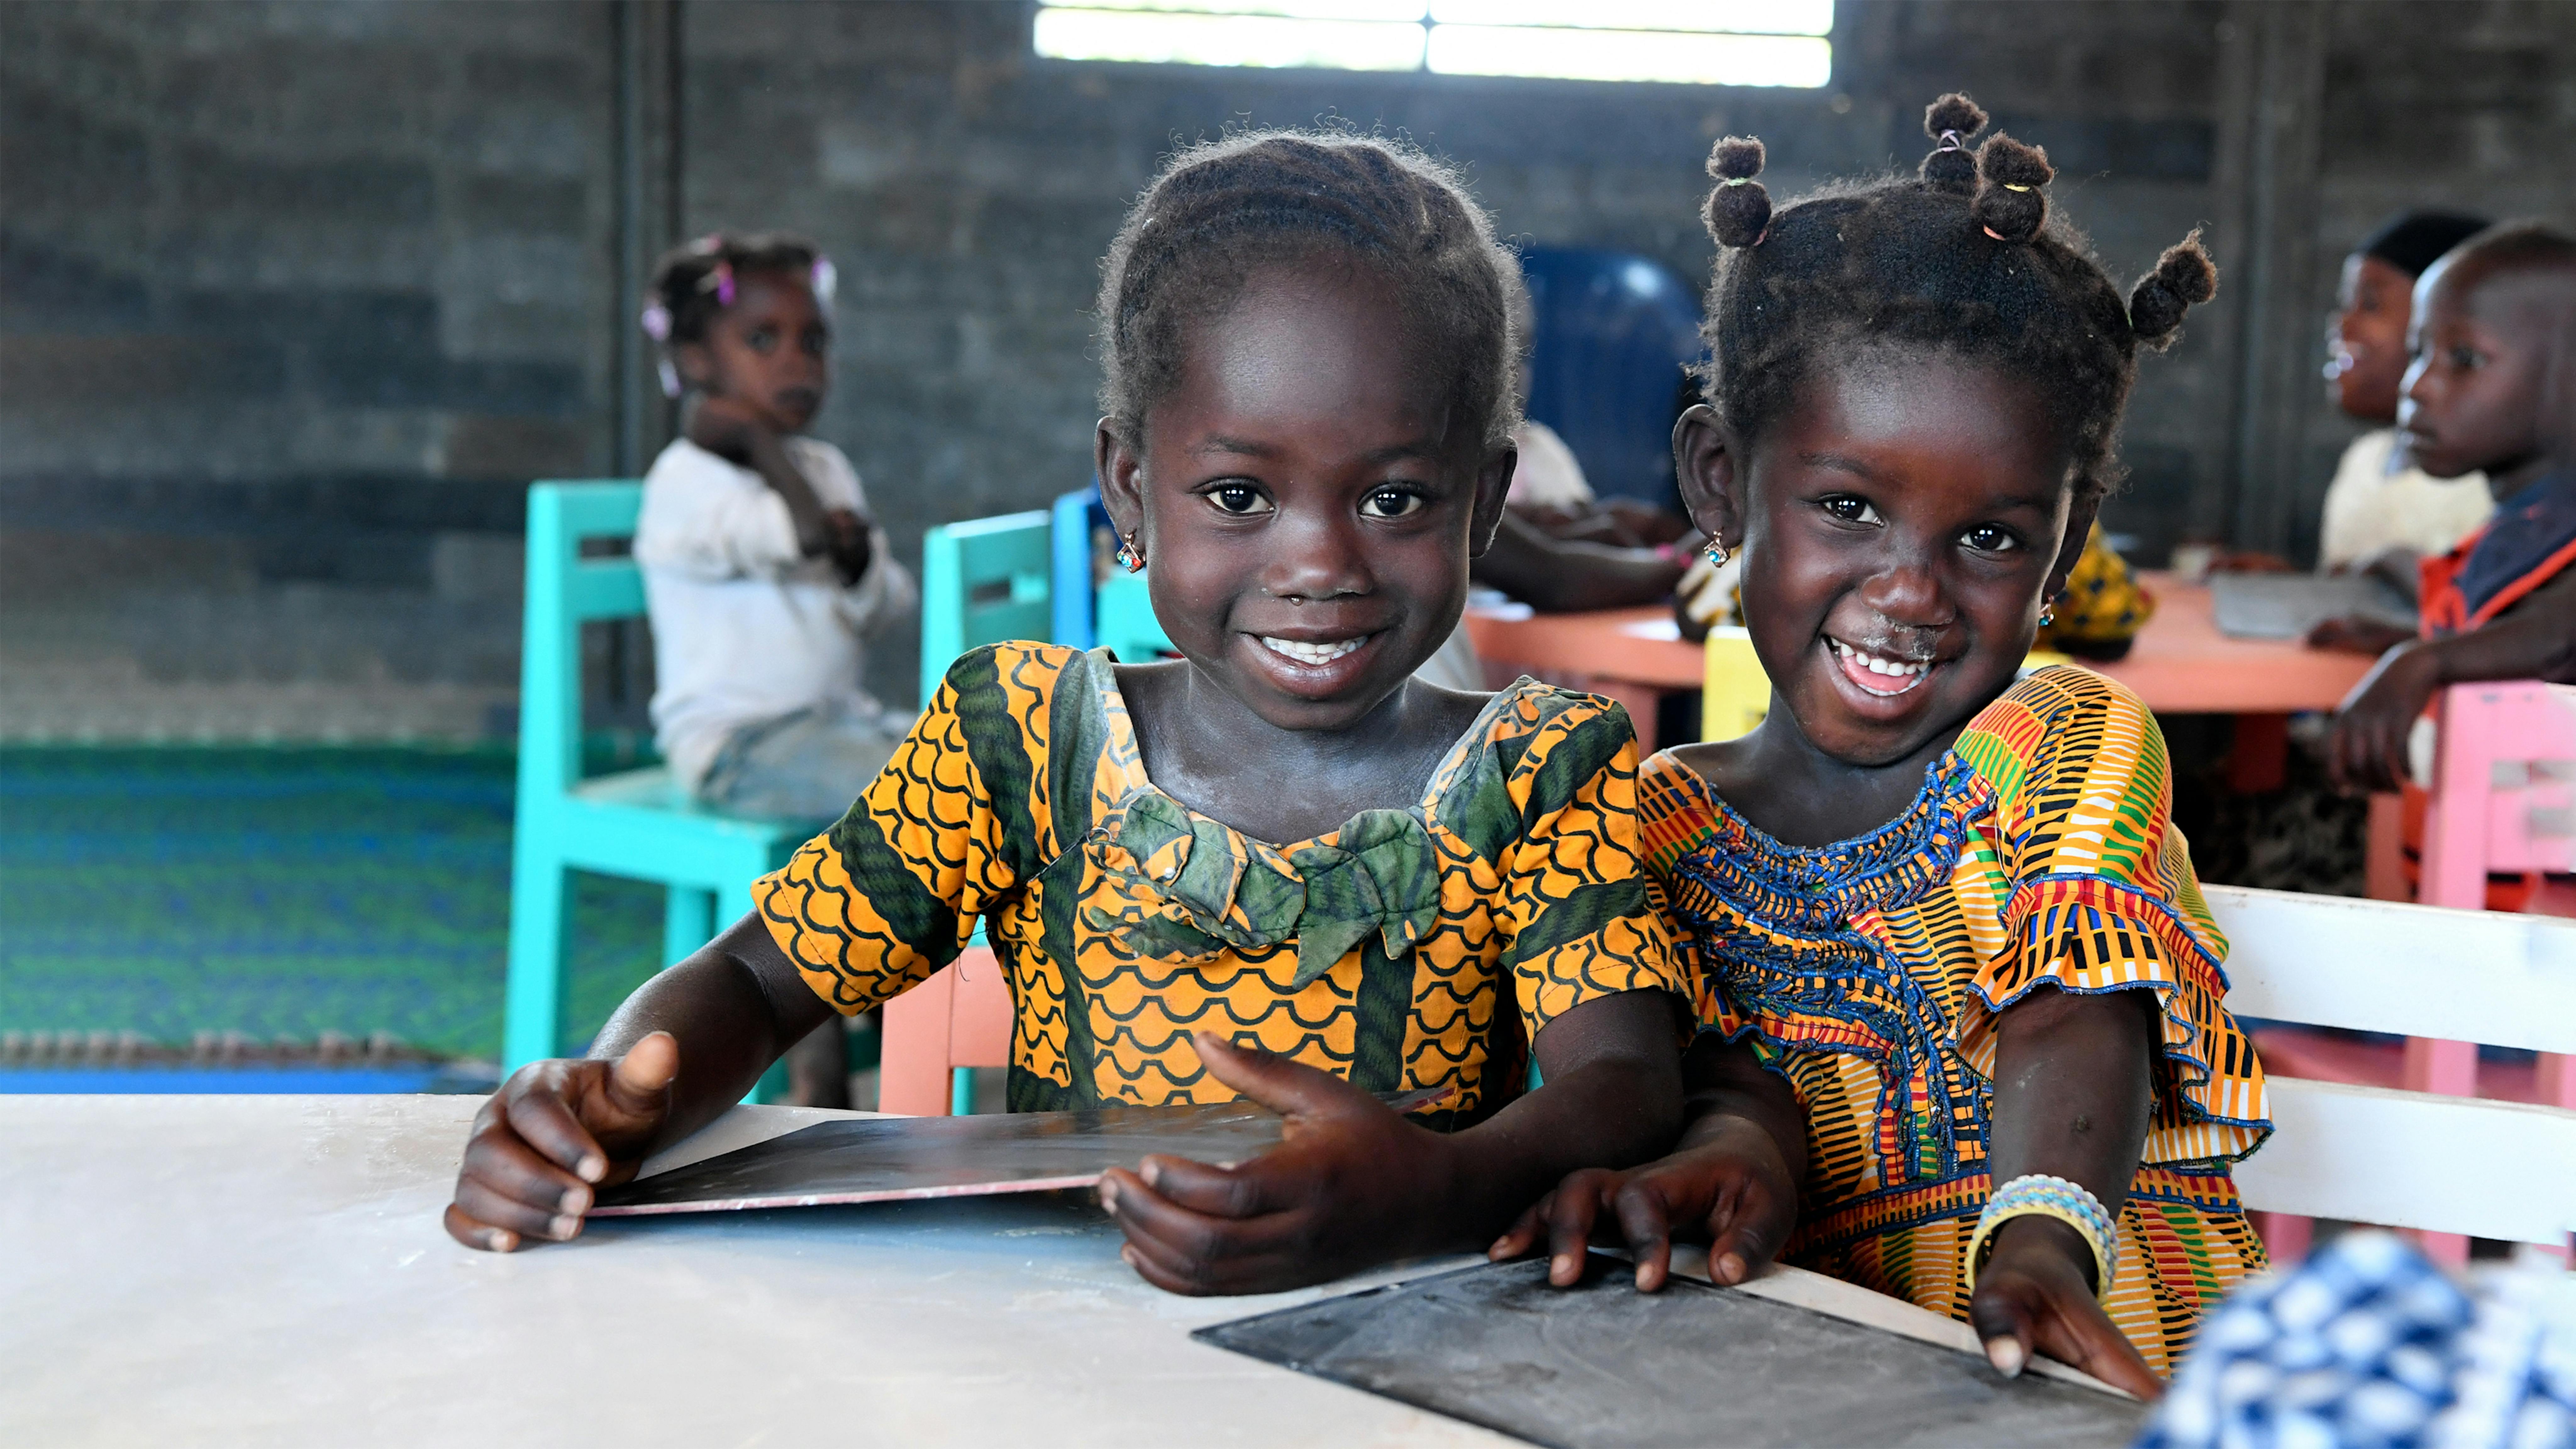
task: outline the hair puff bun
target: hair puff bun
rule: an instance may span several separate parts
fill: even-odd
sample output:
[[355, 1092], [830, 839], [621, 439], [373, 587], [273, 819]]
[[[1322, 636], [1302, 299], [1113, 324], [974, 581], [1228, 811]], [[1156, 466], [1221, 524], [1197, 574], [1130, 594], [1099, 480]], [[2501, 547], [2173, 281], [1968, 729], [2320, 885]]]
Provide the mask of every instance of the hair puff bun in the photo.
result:
[[1709, 233], [1722, 245], [1740, 248], [1756, 246], [1765, 234], [1773, 209], [1766, 189], [1753, 179], [1761, 173], [1766, 160], [1766, 148], [1757, 138], [1729, 136], [1717, 141], [1707, 163], [1708, 173], [1718, 181], [1705, 202], [1704, 219]]
[[2054, 177], [2043, 149], [2018, 142], [2000, 131], [1987, 138], [1977, 151], [1979, 181], [1971, 207], [1971, 216], [1990, 238], [2009, 243], [2024, 243], [2036, 236], [2045, 222], [2047, 205], [2042, 188]]
[[2155, 268], [2139, 280], [2129, 296], [2130, 329], [2141, 344], [2161, 351], [2179, 337], [2179, 327], [2189, 307], [2210, 301], [2216, 293], [2217, 269], [2200, 242], [2197, 229], [2179, 243], [2163, 252]]
[[1924, 123], [1925, 135], [1942, 144], [1922, 161], [1918, 174], [1925, 183], [1944, 189], [1965, 192], [1973, 189], [1977, 176], [1976, 158], [1963, 144], [1985, 126], [1988, 116], [1964, 92], [1944, 94], [1927, 108]]

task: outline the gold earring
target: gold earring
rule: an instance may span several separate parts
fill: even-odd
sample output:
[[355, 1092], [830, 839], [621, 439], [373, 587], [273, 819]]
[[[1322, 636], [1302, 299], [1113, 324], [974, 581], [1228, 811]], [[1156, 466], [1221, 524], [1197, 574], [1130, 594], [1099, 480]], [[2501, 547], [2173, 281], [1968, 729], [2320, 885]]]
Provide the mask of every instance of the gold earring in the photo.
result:
[[1145, 569], [1145, 557], [1135, 542], [1135, 531], [1131, 530], [1122, 537], [1115, 555], [1117, 561], [1126, 572], [1133, 574]]

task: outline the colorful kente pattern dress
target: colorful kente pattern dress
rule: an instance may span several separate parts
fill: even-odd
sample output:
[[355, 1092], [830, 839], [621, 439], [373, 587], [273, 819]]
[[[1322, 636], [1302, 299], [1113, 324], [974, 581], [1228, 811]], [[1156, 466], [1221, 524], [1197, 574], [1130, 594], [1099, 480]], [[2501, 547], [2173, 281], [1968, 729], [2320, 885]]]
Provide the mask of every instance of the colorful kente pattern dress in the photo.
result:
[[2155, 1106], [2141, 1164], [2122, 1212], [2110, 1315], [2159, 1372], [2171, 1372], [2204, 1310], [2264, 1259], [2226, 1169], [2269, 1135], [2265, 1081], [2251, 1043], [2223, 1006], [2225, 940], [2212, 922], [2170, 813], [2164, 742], [2151, 714], [2123, 688], [2085, 669], [2036, 671], [1977, 714], [1900, 817], [1860, 838], [1812, 849], [1787, 846], [1753, 828], [1669, 753], [1647, 760], [1640, 783], [1641, 834], [1685, 964], [1696, 970], [1701, 1028], [1744, 1040], [1792, 1085], [1809, 1121], [1811, 1166], [1787, 1260], [1965, 1319], [1970, 1296], [1963, 1254], [1992, 1185], [1985, 1166], [1997, 1012], [2043, 981], [2074, 991], [2154, 990], [2161, 1012]]
[[859, 1013], [922, 981], [957, 955], [980, 916], [1012, 988], [1017, 1017], [1007, 1100], [1014, 1111], [1233, 1100], [1233, 1091], [1207, 1075], [1187, 1036], [1203, 1028], [1327, 1069], [1373, 1092], [1454, 1085], [1458, 1093], [1421, 1121], [1455, 1127], [1484, 1117], [1523, 1090], [1530, 1042], [1553, 1017], [1597, 997], [1643, 988], [1685, 994], [1661, 917], [1650, 902], [1635, 837], [1636, 748], [1625, 713], [1609, 702], [1525, 681], [1496, 695], [1445, 758], [1417, 806], [1364, 811], [1333, 833], [1282, 847], [1258, 841], [1185, 807], [1148, 780], [1108, 654], [1011, 643], [963, 655], [897, 755], [840, 822], [755, 886], [757, 909], [811, 986], [842, 1013]]

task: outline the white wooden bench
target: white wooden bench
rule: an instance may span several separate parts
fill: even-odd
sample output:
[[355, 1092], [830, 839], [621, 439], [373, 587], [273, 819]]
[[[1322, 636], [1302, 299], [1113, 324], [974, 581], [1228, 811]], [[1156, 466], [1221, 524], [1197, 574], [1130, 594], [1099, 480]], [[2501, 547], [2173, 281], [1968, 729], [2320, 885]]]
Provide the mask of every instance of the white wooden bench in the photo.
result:
[[[2562, 1056], [2576, 1054], [2576, 920], [2209, 885], [2204, 892], [2230, 944], [2228, 1005], [2237, 1016], [2525, 1049]], [[2300, 1219], [2326, 1218], [2547, 1246], [2563, 1255], [2576, 1228], [2576, 1110], [2274, 1076], [2269, 1079], [2276, 1135], [2234, 1172], [2248, 1209]]]

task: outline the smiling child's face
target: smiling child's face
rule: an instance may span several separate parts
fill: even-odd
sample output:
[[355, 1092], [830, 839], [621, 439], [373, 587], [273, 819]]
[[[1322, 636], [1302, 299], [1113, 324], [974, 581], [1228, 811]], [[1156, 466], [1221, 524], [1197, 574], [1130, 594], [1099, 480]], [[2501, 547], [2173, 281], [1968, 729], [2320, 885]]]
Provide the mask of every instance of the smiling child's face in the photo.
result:
[[2398, 411], [2399, 432], [2418, 466], [2433, 477], [2448, 478], [2483, 469], [2502, 478], [2540, 452], [2541, 397], [2550, 358], [2546, 329], [2532, 325], [2534, 309], [2516, 273], [2490, 273], [2471, 260], [2465, 267], [2444, 259], [2428, 271], [2417, 287], [2411, 361]]
[[1744, 543], [1743, 610], [1752, 641], [1777, 694], [1812, 747], [1845, 764], [1875, 767], [1903, 762], [1945, 737], [2009, 684], [2032, 642], [2043, 597], [2062, 582], [2061, 555], [2070, 567], [2094, 511], [2071, 501], [2070, 455], [2030, 389], [1990, 370], [1938, 356], [1883, 352], [1815, 377], [1792, 410], [1764, 430], [1741, 462], [1713, 412], [1698, 408], [1685, 418], [1681, 449], [1686, 497], [1702, 527]]
[[751, 272], [739, 277], [735, 304], [710, 321], [703, 341], [675, 352], [708, 397], [780, 434], [803, 432], [817, 414], [829, 383], [830, 327], [804, 278], [775, 272]]
[[2327, 372], [2336, 404], [2350, 417], [2384, 423], [2394, 420], [2399, 402], [2399, 388], [2408, 364], [2408, 338], [2414, 279], [2393, 264], [2376, 257], [2357, 254], [2347, 259], [2341, 284], [2339, 312], [2329, 340], [2331, 359]]
[[1109, 510], [1147, 556], [1154, 609], [1175, 646], [1203, 672], [1270, 725], [1324, 731], [1350, 726], [1391, 695], [1448, 638], [1463, 610], [1471, 549], [1491, 540], [1514, 454], [1487, 448], [1457, 416], [1386, 282], [1358, 268], [1311, 265], [1257, 273], [1220, 317], [1195, 328], [1178, 383], [1148, 409], [1141, 454], [1120, 443], [1104, 423], [1098, 457]]

